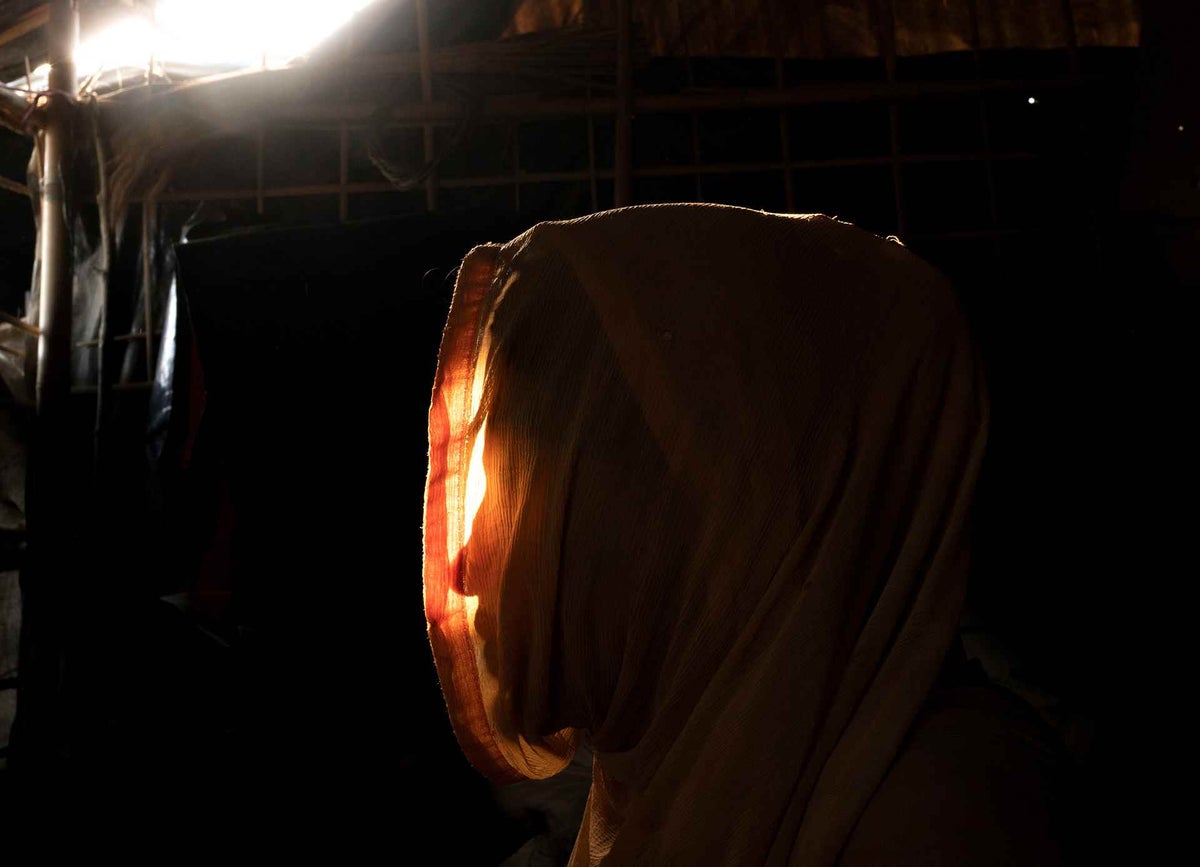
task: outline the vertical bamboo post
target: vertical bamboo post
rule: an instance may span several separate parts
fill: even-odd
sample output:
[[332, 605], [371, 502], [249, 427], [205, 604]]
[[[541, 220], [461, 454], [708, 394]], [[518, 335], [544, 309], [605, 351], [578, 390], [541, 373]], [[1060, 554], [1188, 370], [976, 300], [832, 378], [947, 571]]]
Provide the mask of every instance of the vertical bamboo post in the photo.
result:
[[632, 139], [633, 91], [632, 70], [632, 0], [617, 0], [617, 112], [615, 123], [614, 165], [615, 171], [615, 206], [621, 207], [633, 204], [632, 180], [633, 168]]
[[[703, 176], [699, 170], [701, 163], [701, 147], [698, 111], [692, 110], [689, 114], [692, 165], [697, 168], [694, 178], [694, 197], [697, 202], [703, 202]], [[695, 74], [688, 36], [689, 22], [684, 19], [681, 0], [675, 0], [674, 9], [684, 52], [684, 60], [688, 91], [695, 91]]]
[[[785, 207], [788, 213], [796, 211], [796, 204], [795, 185], [792, 168], [789, 118], [787, 109], [781, 109], [779, 113], [780, 146], [784, 172]], [[776, 76], [777, 88], [782, 90], [784, 86], [784, 74], [782, 58], [776, 58]]]
[[595, 124], [593, 116], [590, 112], [587, 117], [588, 168], [588, 173], [591, 208], [593, 212], [599, 211], [599, 196], [596, 160], [595, 133]]
[[[417, 21], [419, 64], [422, 98], [427, 107], [433, 100], [431, 58], [430, 53], [427, 0], [416, 0], [415, 4]], [[435, 128], [433, 124], [426, 122], [423, 128], [424, 159], [427, 170], [425, 185], [426, 207], [429, 212], [437, 211], [438, 202], [438, 184], [436, 168], [433, 164], [435, 160]]]
[[[981, 86], [978, 95], [978, 104], [980, 128], [982, 140], [988, 193], [989, 212], [991, 228], [996, 229], [999, 224], [995, 170], [991, 142], [990, 118], [986, 99]], [[982, 83], [982, 68], [981, 45], [977, 0], [968, 0], [971, 46], [976, 82]]]
[[[596, 158], [595, 123], [593, 114], [589, 108], [586, 116], [587, 130], [588, 160], [588, 175], [591, 206], [591, 212], [599, 211], [599, 197]], [[587, 93], [587, 97], [590, 103], [592, 95], [590, 66], [589, 66]]]
[[1071, 0], [1061, 0], [1061, 6], [1064, 23], [1064, 34], [1067, 47], [1070, 74], [1073, 81], [1078, 79], [1081, 71], [1078, 41], [1078, 32], [1075, 21], [1075, 16]]
[[[785, 207], [787, 212], [794, 212], [796, 208], [794, 182], [791, 158], [790, 134], [787, 108], [781, 108], [779, 112], [780, 153], [783, 165], [784, 175]], [[785, 87], [785, 72], [784, 67], [785, 47], [777, 20], [778, 12], [776, 2], [769, 2], [767, 6], [768, 10], [768, 38], [771, 42], [774, 58], [775, 83], [777, 91], [783, 91]]]
[[71, 0], [56, 0], [51, 5], [51, 16], [47, 36], [52, 62], [49, 78], [50, 95], [42, 147], [42, 167], [40, 211], [41, 225], [39, 258], [41, 263], [39, 324], [41, 329], [39, 341], [36, 392], [37, 414], [48, 419], [61, 411], [68, 399], [71, 340], [71, 296], [72, 280], [64, 178], [68, 174], [70, 121], [76, 84], [74, 49], [77, 38], [76, 10]]
[[[696, 201], [704, 202], [703, 187], [703, 176], [698, 169], [702, 163], [702, 151], [699, 118], [699, 111], [692, 110], [689, 117], [690, 125], [690, 136], [692, 164], [697, 170], [694, 183]], [[688, 88], [694, 91], [695, 85], [694, 66], [689, 52], [685, 58]]]
[[30, 770], [29, 780], [57, 766], [67, 737], [63, 685], [69, 626], [68, 596], [70, 591], [72, 550], [69, 421], [73, 273], [69, 240], [69, 194], [71, 122], [77, 85], [74, 58], [78, 29], [77, 9], [73, 0], [52, 0], [46, 36], [51, 64], [46, 120], [41, 145], [42, 161], [39, 238], [39, 315], [35, 391], [35, 433], [31, 444], [28, 484], [29, 549], [21, 577], [22, 609], [18, 711], [12, 734], [11, 768]]
[[[900, 126], [898, 101], [893, 97], [888, 100], [890, 139], [890, 148], [897, 233], [903, 238], [906, 233], [906, 224], [900, 156]], [[896, 83], [896, 58], [894, 0], [879, 0], [877, 7], [879, 18], [879, 47], [885, 63], [886, 78], [889, 84]]]

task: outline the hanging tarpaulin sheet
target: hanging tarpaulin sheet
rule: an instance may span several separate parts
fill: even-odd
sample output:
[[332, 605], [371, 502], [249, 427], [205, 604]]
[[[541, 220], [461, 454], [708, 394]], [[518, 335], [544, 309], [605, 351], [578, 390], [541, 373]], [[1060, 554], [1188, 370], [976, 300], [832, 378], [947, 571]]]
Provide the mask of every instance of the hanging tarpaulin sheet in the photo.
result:
[[[779, 53], [788, 58], [818, 59], [880, 56], [880, 12], [889, 5], [878, 0], [694, 0], [648, 0], [634, 4], [634, 18], [650, 53], [656, 56], [774, 56]], [[967, 50], [973, 46], [972, 5], [975, 9], [980, 49], [1046, 49], [1070, 47], [1073, 39], [1078, 46], [1138, 46], [1139, 18], [1136, 0], [1070, 0], [1066, 3], [1037, 0], [893, 0], [896, 50], [901, 57]], [[571, 27], [616, 27], [616, 0], [520, 0], [507, 34], [513, 36]]]
[[[153, 204], [135, 209], [121, 231], [112, 231], [114, 250], [106, 256], [100, 212], [96, 205], [96, 160], [90, 135], [77, 135], [72, 172], [65, 178], [72, 303], [70, 356], [71, 428], [64, 454], [56, 456], [76, 479], [96, 481], [96, 496], [104, 496], [103, 519], [93, 521], [89, 545], [106, 536], [95, 528], [122, 525], [122, 540], [136, 535], [141, 513], [127, 507], [142, 500], [145, 454], [139, 443], [122, 436], [110, 437], [117, 447], [109, 453], [101, 448], [104, 427], [123, 432], [145, 428], [146, 403], [139, 396], [149, 394], [153, 418], [160, 426], [170, 411], [170, 391], [153, 386], [170, 381], [174, 356], [173, 293], [175, 264], [173, 244], [186, 228], [185, 211], [160, 218]], [[28, 569], [25, 476], [35, 383], [41, 262], [35, 259], [30, 290], [21, 310], [6, 311], [0, 323], [0, 762], [4, 755], [16, 708], [18, 647], [22, 616], [19, 570]], [[27, 179], [36, 223], [41, 215], [39, 172], [30, 170]], [[87, 117], [80, 113], [81, 130], [87, 132]]]

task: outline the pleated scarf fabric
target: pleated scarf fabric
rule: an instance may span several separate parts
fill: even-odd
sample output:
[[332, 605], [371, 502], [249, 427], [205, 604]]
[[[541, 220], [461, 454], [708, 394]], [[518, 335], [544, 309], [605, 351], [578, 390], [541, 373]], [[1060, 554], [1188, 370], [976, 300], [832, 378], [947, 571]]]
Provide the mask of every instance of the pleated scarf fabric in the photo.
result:
[[471, 763], [496, 782], [548, 777], [566, 765], [585, 732], [594, 746], [593, 784], [571, 865], [824, 865], [834, 863], [931, 689], [956, 630], [965, 590], [968, 510], [986, 436], [986, 399], [964, 320], [945, 278], [900, 246], [828, 217], [775, 215], [721, 205], [667, 205], [629, 208], [535, 227], [509, 244], [476, 248], [462, 265], [443, 340], [430, 413], [430, 466], [426, 492], [424, 590], [430, 640], [455, 733]]

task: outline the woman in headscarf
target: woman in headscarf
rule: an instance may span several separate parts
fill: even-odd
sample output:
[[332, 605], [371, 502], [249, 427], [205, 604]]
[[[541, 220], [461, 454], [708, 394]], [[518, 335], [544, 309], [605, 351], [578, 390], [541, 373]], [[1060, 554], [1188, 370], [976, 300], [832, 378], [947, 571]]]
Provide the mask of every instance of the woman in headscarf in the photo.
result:
[[430, 415], [430, 467], [426, 494], [424, 590], [430, 639], [454, 729], [471, 763], [498, 783], [553, 775], [567, 764], [585, 734], [595, 749], [592, 785], [571, 865], [795, 865], [1054, 861], [1055, 851], [1046, 832], [990, 803], [989, 769], [963, 769], [962, 745], [994, 741], [993, 713], [950, 706], [950, 737], [933, 689], [956, 637], [967, 572], [967, 515], [985, 443], [988, 405], [966, 326], [946, 280], [902, 247], [823, 216], [784, 216], [718, 206], [681, 205], [630, 208], [536, 227], [507, 245], [478, 247], [463, 263], [443, 340]]

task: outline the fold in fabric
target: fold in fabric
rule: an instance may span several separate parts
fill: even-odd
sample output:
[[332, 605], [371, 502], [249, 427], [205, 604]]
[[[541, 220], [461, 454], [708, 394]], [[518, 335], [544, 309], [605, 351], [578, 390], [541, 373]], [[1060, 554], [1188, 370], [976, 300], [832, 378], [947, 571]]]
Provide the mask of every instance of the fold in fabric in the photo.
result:
[[986, 398], [964, 321], [946, 279], [902, 247], [827, 217], [777, 215], [721, 206], [672, 205], [629, 208], [536, 227], [507, 245], [476, 248], [463, 263], [443, 339], [430, 412], [430, 464], [426, 495], [424, 589], [430, 640], [455, 733], [471, 763], [496, 782], [551, 776], [567, 764], [584, 732], [595, 746], [593, 782], [572, 865], [832, 865], [881, 781], [932, 686], [956, 631], [967, 575], [966, 517], [986, 438]]

